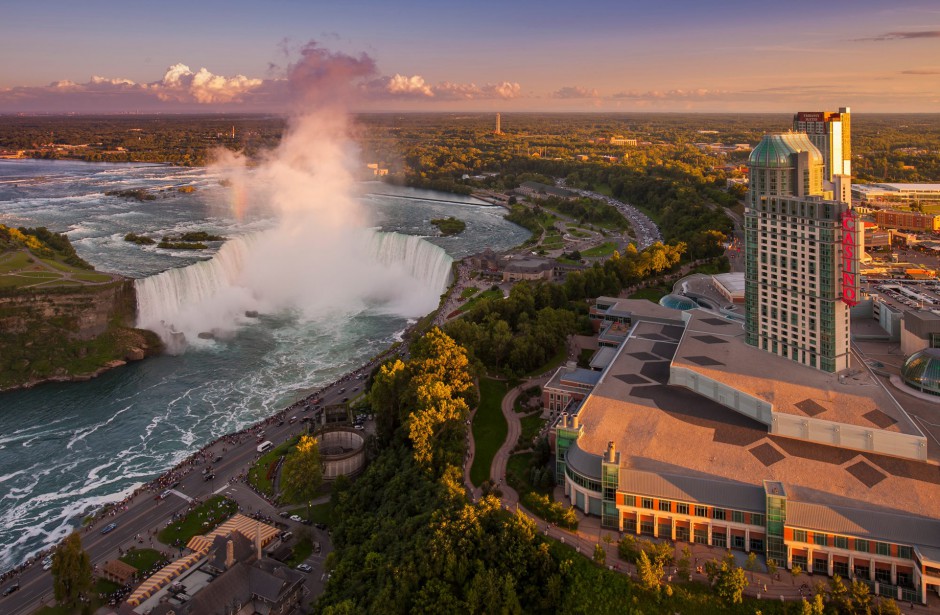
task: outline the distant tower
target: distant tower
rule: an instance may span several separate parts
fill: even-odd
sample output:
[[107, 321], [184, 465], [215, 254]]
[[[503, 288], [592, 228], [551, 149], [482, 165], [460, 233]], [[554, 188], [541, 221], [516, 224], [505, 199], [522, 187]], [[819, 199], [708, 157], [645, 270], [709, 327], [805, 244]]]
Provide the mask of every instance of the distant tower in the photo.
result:
[[501, 129], [501, 117], [500, 113], [496, 113], [496, 128], [495, 133], [496, 135], [500, 135], [502, 134]]
[[235, 127], [233, 124], [232, 129], [232, 138], [234, 141], [235, 137]]

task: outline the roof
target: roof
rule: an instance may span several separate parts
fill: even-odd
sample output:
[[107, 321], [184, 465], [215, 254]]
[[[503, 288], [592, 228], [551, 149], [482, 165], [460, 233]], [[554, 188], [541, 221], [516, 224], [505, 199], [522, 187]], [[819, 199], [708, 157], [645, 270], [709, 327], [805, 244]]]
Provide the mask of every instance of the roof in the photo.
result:
[[136, 575], [137, 571], [135, 567], [117, 559], [107, 561], [103, 566], [103, 570], [107, 573], [117, 578], [124, 580], [128, 579]]
[[749, 167], [781, 167], [786, 168], [795, 166], [791, 156], [801, 152], [809, 152], [810, 156], [814, 162], [823, 163], [822, 155], [805, 133], [779, 133], [764, 135], [761, 141], [752, 151], [749, 157]]
[[751, 484], [708, 478], [649, 472], [626, 468], [622, 468], [620, 474], [619, 490], [630, 493], [643, 494], [673, 500], [731, 507], [738, 510], [763, 512], [765, 508], [765, 494], [763, 488]]
[[[755, 393], [776, 391], [775, 404], [798, 390], [773, 387], [800, 387], [815, 374], [813, 370], [734, 341], [743, 335], [741, 327], [702, 310], [692, 310], [689, 331], [678, 325], [638, 321], [592, 392], [583, 400], [579, 414], [583, 434], [577, 442], [582, 466], [606, 452], [610, 440], [621, 453], [622, 469], [662, 475], [689, 496], [709, 498], [708, 491], [680, 482], [680, 477], [725, 481], [731, 491], [763, 486], [763, 480], [782, 482], [794, 501], [907, 514], [911, 512], [940, 520], [940, 469], [937, 464], [845, 449], [769, 434], [767, 426], [685, 388], [668, 385], [671, 360], [681, 358], [694, 367], [694, 359], [707, 364], [712, 357], [737, 364], [755, 384], [763, 379], [764, 388], [752, 385]], [[793, 386], [768, 380], [769, 373], [801, 383]], [[726, 367], [725, 378], [731, 383], [735, 375]], [[648, 487], [665, 490], [667, 482]], [[869, 386], [858, 388], [860, 392], [874, 390]], [[719, 357], [714, 348], [724, 349]], [[685, 347], [690, 341], [699, 346]]]
[[594, 369], [603, 369], [607, 367], [616, 355], [616, 349], [608, 346], [606, 346], [598, 349], [598, 350], [590, 360], [590, 367]]
[[924, 545], [940, 548], [940, 528], [935, 520], [911, 515], [834, 506], [824, 506], [805, 502], [793, 501], [787, 503], [787, 525], [800, 528], [895, 542], [910, 545]]
[[719, 284], [727, 290], [730, 294], [743, 296], [745, 289], [745, 274], [742, 272], [735, 272], [733, 273], [725, 273], [712, 276], [715, 282]]

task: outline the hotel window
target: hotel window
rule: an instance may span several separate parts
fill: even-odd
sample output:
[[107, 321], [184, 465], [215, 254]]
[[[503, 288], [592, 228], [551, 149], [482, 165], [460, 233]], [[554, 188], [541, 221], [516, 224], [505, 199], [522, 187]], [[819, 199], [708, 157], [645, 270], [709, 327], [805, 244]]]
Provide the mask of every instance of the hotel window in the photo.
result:
[[867, 553], [870, 552], [869, 546], [869, 542], [867, 540], [855, 539], [854, 543], [855, 551]]
[[642, 508], [649, 509], [653, 509], [653, 500], [650, 498], [642, 498]]
[[625, 495], [624, 498], [624, 505], [626, 506], [635, 507], [636, 505], [636, 497], [632, 495]]
[[813, 535], [814, 544], [821, 546], [828, 546], [828, 542], [826, 534], [816, 532]]
[[882, 542], [875, 542], [876, 550], [877, 555], [890, 556], [890, 545], [886, 543]]
[[752, 513], [751, 516], [751, 525], [764, 526], [765, 524], [764, 514]]
[[744, 523], [744, 513], [741, 511], [734, 510], [736, 511], [732, 511], [732, 521], [736, 523]]
[[707, 508], [704, 506], [695, 506], [694, 511], [695, 516], [703, 517], [707, 517]]
[[658, 504], [660, 511], [667, 512], [671, 512], [671, 502], [666, 500], [660, 500]]
[[682, 514], [687, 515], [689, 512], [689, 505], [685, 503], [677, 503], [676, 507], [676, 511], [678, 514]]
[[803, 543], [807, 542], [807, 534], [805, 530], [794, 530], [793, 535], [793, 539], [795, 542], [799, 542]]
[[714, 508], [712, 512], [713, 514], [713, 519], [718, 520], [725, 520], [726, 516], [726, 512], [725, 509], [718, 508]]
[[907, 546], [898, 546], [898, 557], [902, 559], [906, 559], [910, 560], [913, 559], [912, 555], [912, 551], [911, 547]]

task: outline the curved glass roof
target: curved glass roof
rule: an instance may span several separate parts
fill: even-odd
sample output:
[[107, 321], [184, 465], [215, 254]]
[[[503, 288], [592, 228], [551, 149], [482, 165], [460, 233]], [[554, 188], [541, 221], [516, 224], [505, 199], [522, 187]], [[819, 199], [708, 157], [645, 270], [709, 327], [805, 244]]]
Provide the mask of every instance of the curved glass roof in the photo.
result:
[[911, 355], [906, 361], [901, 370], [901, 376], [905, 384], [925, 393], [940, 396], [940, 349], [934, 348], [928, 348]]
[[809, 139], [805, 133], [779, 133], [764, 135], [761, 141], [752, 151], [749, 157], [749, 165], [759, 167], [790, 167], [794, 166], [791, 155], [799, 152], [808, 151], [814, 162], [823, 163], [822, 155]]
[[698, 307], [698, 304], [690, 298], [675, 294], [669, 294], [660, 299], [659, 304], [664, 307], [677, 310], [689, 310]]

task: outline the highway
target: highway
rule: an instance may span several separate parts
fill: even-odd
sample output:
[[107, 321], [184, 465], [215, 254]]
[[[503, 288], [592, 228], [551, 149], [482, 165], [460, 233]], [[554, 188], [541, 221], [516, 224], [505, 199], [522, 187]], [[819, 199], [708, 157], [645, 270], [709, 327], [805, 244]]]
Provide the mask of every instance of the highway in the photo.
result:
[[[271, 517], [277, 514], [275, 509], [241, 483], [235, 489], [232, 485], [260, 456], [257, 450], [260, 431], [264, 432], [263, 440], [269, 440], [277, 445], [304, 431], [306, 426], [300, 419], [315, 414], [298, 403], [267, 419], [264, 423], [215, 441], [169, 472], [186, 471], [168, 497], [162, 500], [155, 498], [167, 488], [158, 485], [141, 490], [119, 511], [114, 508], [108, 515], [98, 518], [90, 527], [79, 529], [83, 546], [94, 565], [100, 567], [107, 561], [119, 557], [119, 549], [127, 550], [132, 547], [151, 548], [148, 532], [162, 529], [171, 521], [174, 514], [184, 512], [193, 500], [203, 501], [213, 494], [225, 492], [236, 500], [244, 512], [263, 512]], [[21, 589], [6, 597], [0, 597], [0, 613], [12, 615], [29, 615], [43, 604], [50, 604], [53, 596], [52, 575], [37, 562], [15, 577], [0, 584], [0, 591], [18, 582]], [[319, 395], [322, 405], [342, 403], [344, 397], [356, 397], [366, 382], [356, 377], [361, 374], [368, 377], [371, 364], [355, 371], [319, 392], [308, 397], [308, 401]], [[328, 535], [312, 528], [315, 540], [328, 545]], [[202, 472], [209, 465], [216, 478], [206, 481]], [[110, 523], [116, 523], [118, 527], [103, 536], [100, 531]], [[308, 584], [322, 588], [319, 572]], [[278, 518], [282, 526], [292, 527], [297, 524]], [[169, 549], [154, 542], [154, 549]], [[295, 416], [298, 420], [291, 425], [290, 418]], [[321, 565], [326, 552], [319, 558]], [[222, 460], [213, 462], [220, 455]], [[172, 556], [179, 556], [178, 550]]]

